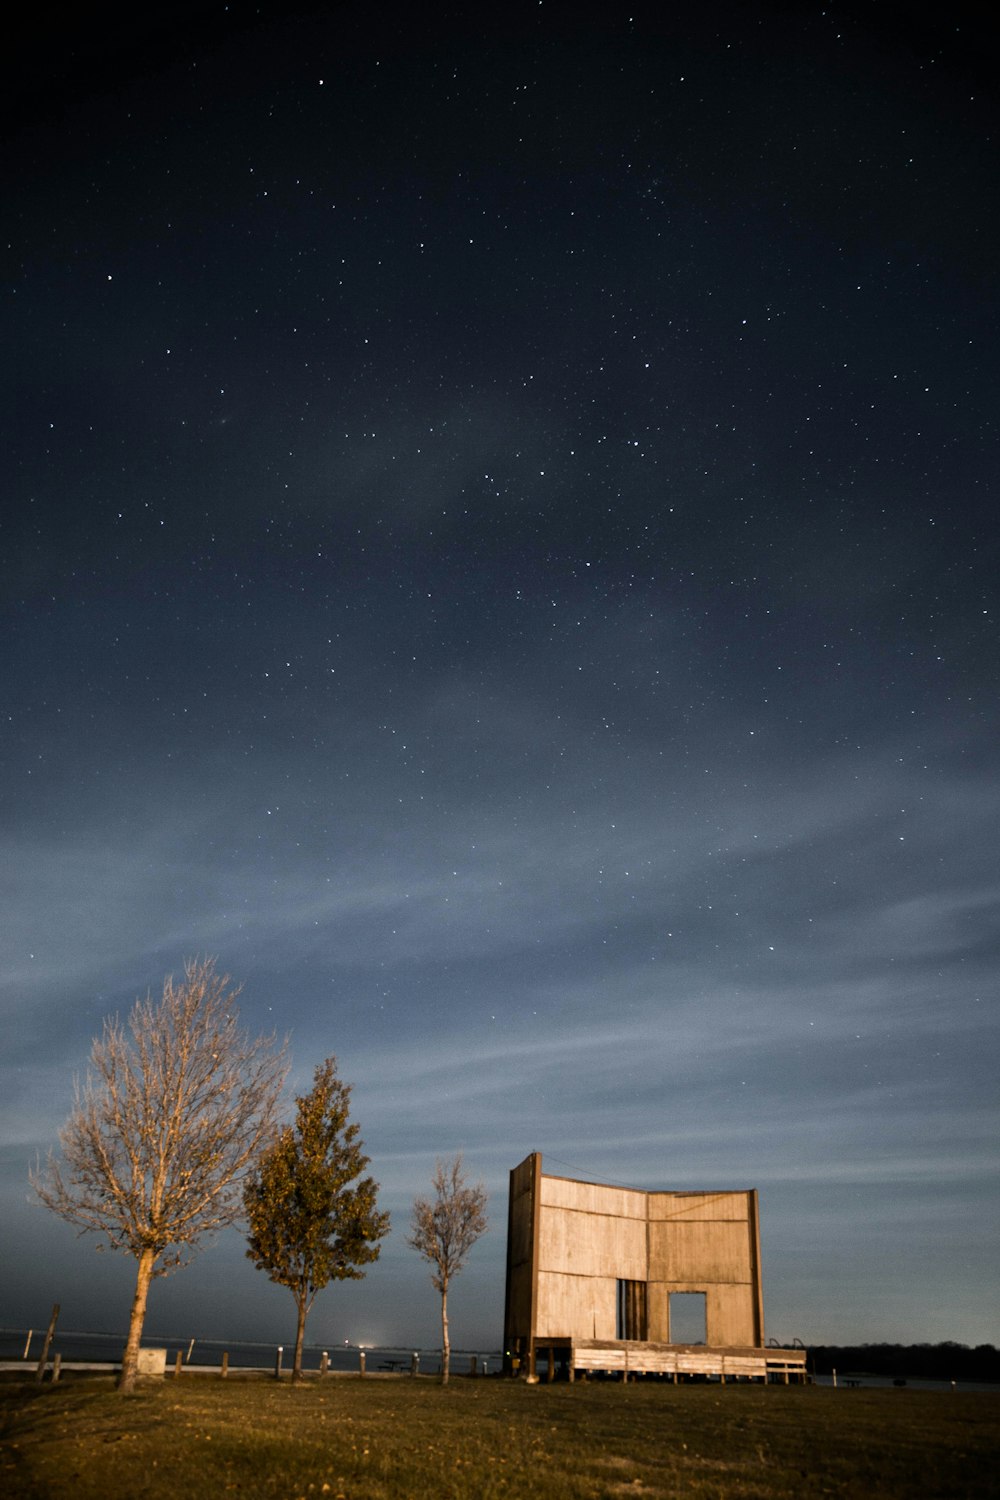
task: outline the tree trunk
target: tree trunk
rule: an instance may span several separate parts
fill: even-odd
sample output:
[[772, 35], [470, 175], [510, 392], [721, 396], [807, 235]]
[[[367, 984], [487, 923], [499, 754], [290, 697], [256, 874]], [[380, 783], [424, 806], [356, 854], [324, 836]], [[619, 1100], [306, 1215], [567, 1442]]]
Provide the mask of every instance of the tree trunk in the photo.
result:
[[450, 1359], [450, 1340], [447, 1307], [447, 1285], [442, 1290], [441, 1296], [442, 1300], [441, 1310], [442, 1328], [442, 1384], [447, 1385], [449, 1379]]
[[302, 1381], [302, 1354], [304, 1339], [304, 1334], [307, 1312], [307, 1303], [305, 1295], [296, 1297], [297, 1305], [297, 1329], [292, 1374], [292, 1382]]
[[149, 1287], [156, 1258], [152, 1250], [146, 1249], [139, 1253], [136, 1284], [131, 1310], [128, 1336], [123, 1355], [121, 1372], [117, 1387], [120, 1392], [127, 1394], [134, 1390], [137, 1376], [138, 1358], [145, 1315]]

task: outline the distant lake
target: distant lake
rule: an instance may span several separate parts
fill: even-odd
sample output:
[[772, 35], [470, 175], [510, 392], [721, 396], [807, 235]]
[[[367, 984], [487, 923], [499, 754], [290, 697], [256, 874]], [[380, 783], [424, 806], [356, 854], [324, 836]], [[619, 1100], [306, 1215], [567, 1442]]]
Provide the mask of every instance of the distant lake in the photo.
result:
[[[907, 1377], [899, 1388], [905, 1390], [939, 1391], [950, 1390], [953, 1386], [963, 1392], [1000, 1392], [1000, 1384], [926, 1379]], [[895, 1387], [896, 1381], [891, 1377], [861, 1372], [849, 1372], [843, 1373], [838, 1371], [837, 1388], [848, 1392], [854, 1388], [882, 1389]], [[813, 1378], [816, 1385], [831, 1387], [835, 1384], [831, 1375], [818, 1375]]]

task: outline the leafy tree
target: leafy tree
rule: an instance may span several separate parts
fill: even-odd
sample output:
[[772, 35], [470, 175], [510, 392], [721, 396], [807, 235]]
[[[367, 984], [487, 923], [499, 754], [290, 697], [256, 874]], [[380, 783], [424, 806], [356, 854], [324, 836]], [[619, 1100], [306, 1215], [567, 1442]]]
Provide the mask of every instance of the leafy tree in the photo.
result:
[[298, 1313], [292, 1380], [300, 1380], [305, 1320], [317, 1293], [332, 1279], [361, 1279], [366, 1273], [358, 1268], [376, 1260], [380, 1252], [378, 1241], [389, 1231], [389, 1214], [375, 1210], [378, 1185], [371, 1177], [360, 1178], [370, 1159], [363, 1153], [357, 1123], [348, 1123], [351, 1088], [338, 1078], [334, 1056], [316, 1068], [313, 1090], [297, 1099], [297, 1124], [285, 1126], [264, 1152], [243, 1193], [249, 1227], [247, 1256], [276, 1283], [291, 1289]]
[[436, 1194], [433, 1200], [419, 1197], [414, 1200], [408, 1244], [419, 1252], [432, 1266], [432, 1283], [441, 1296], [442, 1350], [442, 1384], [448, 1384], [450, 1364], [450, 1340], [447, 1305], [450, 1280], [461, 1271], [472, 1247], [485, 1231], [488, 1224], [486, 1209], [488, 1196], [482, 1183], [472, 1186], [466, 1185], [461, 1152], [449, 1163], [438, 1161], [431, 1181]]
[[63, 1165], [50, 1154], [46, 1169], [32, 1173], [32, 1183], [42, 1202], [66, 1220], [105, 1237], [105, 1247], [134, 1256], [139, 1264], [118, 1388], [125, 1393], [134, 1388], [150, 1281], [187, 1262], [200, 1239], [239, 1218], [241, 1181], [272, 1129], [286, 1069], [285, 1054], [272, 1037], [251, 1038], [240, 1026], [235, 1000], [240, 991], [207, 960], [187, 960], [181, 984], [168, 977], [158, 1004], [148, 996], [134, 1004], [127, 1027], [110, 1017], [92, 1047], [90, 1072], [60, 1136]]

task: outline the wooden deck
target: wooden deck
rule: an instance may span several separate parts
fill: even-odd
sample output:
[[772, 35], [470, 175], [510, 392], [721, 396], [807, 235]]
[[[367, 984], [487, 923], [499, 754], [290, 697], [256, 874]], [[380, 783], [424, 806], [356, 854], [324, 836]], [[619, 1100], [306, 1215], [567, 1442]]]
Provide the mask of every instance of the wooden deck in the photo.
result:
[[804, 1382], [806, 1378], [806, 1350], [790, 1349], [667, 1344], [636, 1341], [613, 1341], [558, 1339], [539, 1339], [535, 1348], [536, 1371], [543, 1378], [554, 1379], [557, 1365], [564, 1364], [571, 1381], [577, 1372], [618, 1374], [627, 1379], [630, 1374], [654, 1374], [671, 1376], [674, 1380], [693, 1377], [715, 1377], [721, 1379], [753, 1379], [765, 1381]]

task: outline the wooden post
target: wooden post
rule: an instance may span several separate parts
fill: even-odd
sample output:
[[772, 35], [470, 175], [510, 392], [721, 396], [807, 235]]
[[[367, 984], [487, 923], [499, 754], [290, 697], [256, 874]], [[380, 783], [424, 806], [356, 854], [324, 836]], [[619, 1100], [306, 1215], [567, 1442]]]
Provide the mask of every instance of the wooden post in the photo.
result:
[[53, 1384], [59, 1381], [61, 1370], [61, 1353], [57, 1352], [54, 1356], [53, 1363], [52, 1380]]
[[547, 1382], [551, 1383], [554, 1379], [555, 1375], [555, 1348], [550, 1344], [547, 1351]]
[[60, 1305], [54, 1303], [50, 1320], [44, 1341], [41, 1356], [36, 1371], [36, 1382], [41, 1383], [44, 1377], [49, 1351], [60, 1311]]
[[329, 1366], [329, 1355], [327, 1351], [323, 1351], [321, 1359], [319, 1372], [321, 1376], [325, 1376], [328, 1372]]
[[28, 1334], [23, 1353], [22, 1359], [26, 1360], [28, 1359], [30, 1346], [33, 1336], [34, 1329], [28, 1331]]
[[228, 1377], [229, 1363], [229, 1354], [226, 1350], [222, 1355], [222, 1361], [220, 1374], [223, 1379]]
[[278, 1345], [276, 1350], [275, 1369], [275, 1379], [280, 1381], [282, 1373], [282, 1366], [283, 1346]]
[[359, 1375], [363, 1378], [366, 1374], [366, 1354], [364, 1349], [359, 1349]]
[[477, 1356], [474, 1354], [470, 1356], [470, 1376], [474, 1378], [477, 1376]]
[[174, 1377], [176, 1378], [180, 1376], [182, 1367], [183, 1355], [183, 1351], [179, 1348], [176, 1353], [174, 1368]]
[[411, 1376], [416, 1377], [419, 1372], [419, 1353], [414, 1350], [411, 1360]]

